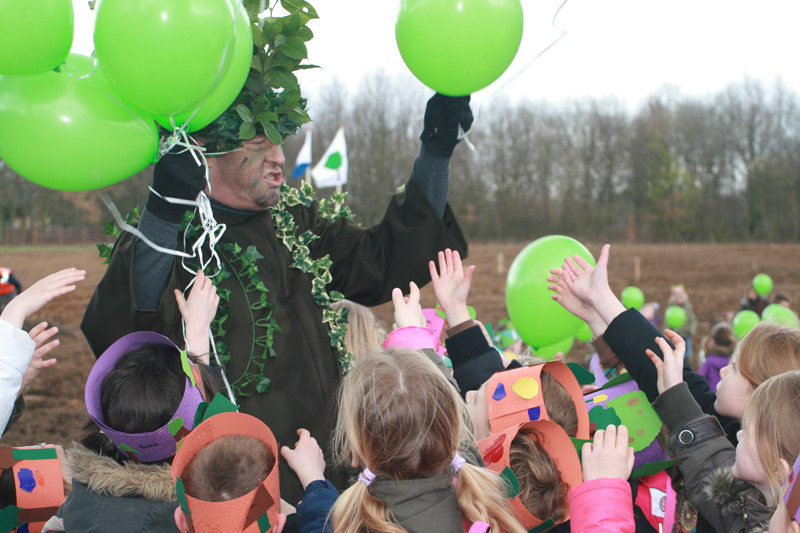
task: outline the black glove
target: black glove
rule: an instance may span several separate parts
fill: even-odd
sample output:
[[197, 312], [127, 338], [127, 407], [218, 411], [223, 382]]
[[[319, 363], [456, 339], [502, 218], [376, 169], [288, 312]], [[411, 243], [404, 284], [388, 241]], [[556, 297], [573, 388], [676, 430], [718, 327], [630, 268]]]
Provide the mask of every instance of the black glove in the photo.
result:
[[[185, 149], [184, 147], [176, 146], [159, 160], [154, 169], [153, 189], [163, 196], [191, 200], [195, 200], [200, 191], [206, 189], [205, 167], [197, 164], [189, 150], [182, 153], [175, 153]], [[180, 223], [189, 206], [173, 204], [151, 192], [146, 207], [150, 213], [167, 222]]]
[[450, 158], [458, 141], [458, 125], [460, 122], [462, 128], [465, 132], [469, 130], [473, 121], [473, 116], [469, 104], [471, 96], [455, 97], [450, 97], [437, 93], [428, 100], [424, 120], [424, 128], [420, 138], [431, 155], [442, 158]]

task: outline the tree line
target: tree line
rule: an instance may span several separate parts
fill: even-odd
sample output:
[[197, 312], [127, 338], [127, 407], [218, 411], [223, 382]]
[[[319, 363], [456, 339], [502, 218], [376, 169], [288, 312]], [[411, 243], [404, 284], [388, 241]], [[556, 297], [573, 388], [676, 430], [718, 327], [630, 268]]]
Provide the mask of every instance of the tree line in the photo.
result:
[[[450, 203], [467, 238], [485, 240], [529, 240], [556, 232], [591, 241], [681, 242], [790, 241], [800, 240], [800, 111], [797, 94], [777, 80], [770, 88], [758, 81], [746, 79], [704, 98], [686, 96], [669, 87], [656, 92], [632, 115], [618, 99], [592, 99], [555, 103], [495, 98], [483, 104], [470, 137], [475, 152], [460, 143], [451, 162]], [[349, 159], [348, 203], [362, 225], [378, 223], [393, 192], [410, 178], [416, 155], [428, 91], [408, 77], [391, 76], [379, 71], [365, 76], [352, 94], [336, 80], [309, 97], [309, 112], [313, 119], [314, 163], [318, 162], [341, 122], [345, 124]], [[0, 224], [95, 224], [111, 219], [94, 192], [68, 193], [47, 190], [27, 182], [0, 163]], [[122, 212], [146, 201], [152, 169], [107, 189]], [[303, 134], [285, 140], [286, 174], [290, 177]], [[333, 191], [322, 189], [317, 195], [327, 196]], [[292, 186], [300, 181], [286, 178]]]

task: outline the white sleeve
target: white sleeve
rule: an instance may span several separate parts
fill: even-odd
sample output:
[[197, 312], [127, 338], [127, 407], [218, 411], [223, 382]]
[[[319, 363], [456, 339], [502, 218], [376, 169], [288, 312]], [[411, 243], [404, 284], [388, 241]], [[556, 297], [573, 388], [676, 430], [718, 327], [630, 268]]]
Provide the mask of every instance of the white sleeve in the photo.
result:
[[23, 377], [34, 354], [35, 344], [26, 332], [15, 327], [7, 321], [0, 319], [0, 435], [4, 431], [13, 410], [15, 402], [21, 387]]

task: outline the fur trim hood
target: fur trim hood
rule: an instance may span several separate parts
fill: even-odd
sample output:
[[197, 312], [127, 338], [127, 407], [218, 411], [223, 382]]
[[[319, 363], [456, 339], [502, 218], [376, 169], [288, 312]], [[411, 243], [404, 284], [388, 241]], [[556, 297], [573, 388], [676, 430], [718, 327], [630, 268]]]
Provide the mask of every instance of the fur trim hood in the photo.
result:
[[100, 455], [79, 444], [75, 443], [69, 451], [69, 459], [73, 474], [73, 479], [86, 485], [92, 492], [102, 495], [114, 497], [137, 497], [156, 502], [177, 502], [177, 496], [171, 476], [171, 468], [169, 464], [151, 464], [127, 462], [123, 466], [110, 457]]
[[750, 489], [752, 489], [752, 485], [740, 480], [733, 478], [731, 472], [731, 465], [714, 470], [709, 477], [708, 482], [703, 490], [706, 497], [717, 506], [725, 516], [742, 515], [744, 510], [745, 493]]

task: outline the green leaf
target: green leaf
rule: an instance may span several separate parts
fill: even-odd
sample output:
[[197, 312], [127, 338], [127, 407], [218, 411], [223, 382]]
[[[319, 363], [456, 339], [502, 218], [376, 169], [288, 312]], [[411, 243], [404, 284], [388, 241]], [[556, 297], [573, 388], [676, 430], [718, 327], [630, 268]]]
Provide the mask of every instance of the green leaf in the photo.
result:
[[[277, 33], [275, 26], [270, 22], [266, 20], [262, 21], [263, 27], [260, 31], [264, 44], [272, 43]], [[254, 37], [256, 32], [256, 28], [254, 26]], [[263, 47], [263, 43], [260, 47]]]
[[260, 122], [268, 139], [274, 145], [278, 146], [282, 145], [283, 139], [282, 137], [275, 128], [273, 124], [269, 122]]
[[263, 111], [256, 116], [255, 120], [258, 122], [278, 122], [278, 116], [275, 112], [269, 111]]
[[292, 13], [299, 12], [305, 13], [310, 18], [315, 19], [319, 17], [315, 9], [307, 1], [301, 0], [281, 0], [281, 6], [287, 11]]
[[251, 28], [253, 39], [253, 45], [259, 49], [263, 49], [266, 43], [268, 42], [263, 35], [262, 29], [255, 24], [251, 24]]
[[301, 60], [308, 57], [308, 52], [303, 40], [296, 38], [292, 38], [291, 40], [287, 40], [281, 47], [281, 51], [292, 59]]
[[507, 465], [499, 475], [502, 480], [506, 483], [507, 494], [506, 495], [508, 499], [513, 498], [518, 495], [520, 490], [518, 478], [511, 469]]
[[277, 88], [281, 87], [289, 89], [299, 90], [299, 85], [296, 76], [288, 70], [282, 67], [277, 67], [279, 68], [270, 69], [269, 76], [271, 81], [270, 85]]
[[304, 42], [307, 42], [313, 38], [313, 33], [307, 25], [302, 25], [298, 30], [296, 37]]
[[291, 119], [300, 124], [304, 124], [311, 121], [310, 116], [304, 110], [298, 109], [291, 109], [286, 113]]
[[294, 70], [303, 70], [307, 69], [322, 68], [317, 65], [311, 64], [306, 64], [302, 65], [298, 65]]
[[292, 13], [289, 19], [289, 21], [284, 27], [284, 32], [287, 36], [291, 35], [295, 35], [299, 29], [301, 25], [301, 16], [297, 13]]
[[90, 10], [94, 10], [96, 6], [97, 0], [91, 0], [87, 2]]
[[263, 377], [256, 385], [256, 391], [259, 393], [270, 393], [270, 385], [271, 381], [269, 378]]
[[240, 127], [239, 131], [238, 138], [242, 140], [248, 140], [253, 138], [256, 134], [256, 130], [255, 125], [251, 122], [243, 122]]
[[567, 365], [575, 376], [580, 386], [594, 383], [595, 377], [593, 373], [585, 369], [584, 367], [577, 363], [569, 362]]
[[283, 45], [286, 40], [286, 36], [282, 34], [277, 34], [274, 40], [272, 47], [275, 49], [279, 48]]
[[238, 104], [235, 109], [237, 113], [243, 121], [248, 122], [252, 122], [253, 118], [251, 114], [249, 109], [243, 104]]

